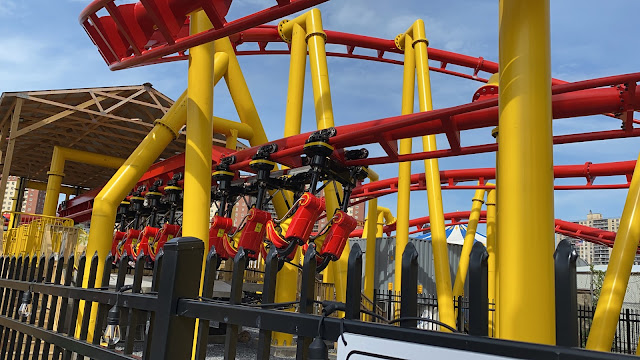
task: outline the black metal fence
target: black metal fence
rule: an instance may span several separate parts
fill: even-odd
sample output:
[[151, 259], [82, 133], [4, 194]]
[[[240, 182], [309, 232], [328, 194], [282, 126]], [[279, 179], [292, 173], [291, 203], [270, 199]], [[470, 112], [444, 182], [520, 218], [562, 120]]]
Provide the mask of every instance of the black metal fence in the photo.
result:
[[[401, 299], [401, 294], [393, 291], [381, 291], [374, 288], [374, 298], [373, 302], [376, 306], [386, 310], [384, 313], [386, 319], [389, 321], [400, 316], [396, 311], [400, 307]], [[439, 320], [438, 303], [436, 294], [427, 294], [423, 293], [417, 295], [418, 312], [419, 316]], [[458, 297], [453, 299], [454, 308], [457, 318], [456, 326], [457, 330], [463, 333], [469, 333], [469, 297]], [[435, 323], [423, 322], [419, 321], [418, 328], [428, 330], [440, 331], [440, 325]], [[489, 322], [493, 324], [495, 317], [495, 304], [489, 301]], [[494, 335], [492, 326], [489, 329], [489, 336], [493, 337]]]
[[[640, 334], [640, 310], [636, 309], [623, 308], [621, 313], [619, 319], [614, 339], [611, 350], [613, 352], [627, 354], [636, 354], [636, 351]], [[578, 305], [578, 322], [579, 340], [582, 347], [585, 346], [594, 315], [596, 307], [588, 305]]]
[[[242, 283], [248, 258], [241, 248], [234, 260], [230, 296], [226, 299], [212, 299], [217, 261], [214, 249], [207, 255], [203, 288], [200, 292], [200, 276], [204, 251], [203, 241], [193, 238], [177, 238], [167, 243], [162, 254], [157, 257], [150, 288], [143, 288], [144, 259], [139, 256], [133, 268], [122, 262], [112, 285], [109, 271], [98, 277], [98, 257], [81, 257], [74, 267], [74, 259], [34, 257], [0, 258], [0, 359], [71, 359], [74, 353], [94, 359], [190, 359], [195, 339], [196, 359], [204, 359], [206, 355], [210, 322], [226, 323], [224, 359], [235, 359], [239, 328], [244, 327], [259, 328], [256, 359], [270, 359], [272, 331], [294, 334], [296, 341], [296, 359], [308, 359], [310, 341], [315, 338], [314, 345], [337, 341], [343, 333], [349, 333], [512, 358], [533, 359], [633, 359], [623, 355], [591, 352], [567, 347], [557, 347], [498, 340], [480, 336], [439, 332], [419, 329], [421, 323], [438, 323], [436, 318], [423, 318], [417, 295], [417, 252], [411, 244], [406, 247], [403, 258], [400, 310], [396, 325], [361, 321], [362, 252], [356, 244], [349, 255], [345, 303], [323, 301], [321, 305], [325, 311], [323, 316], [313, 314], [316, 267], [315, 248], [312, 244], [305, 254], [297, 312], [276, 310], [292, 303], [274, 303], [278, 258], [274, 250], [266, 258], [262, 296], [260, 303], [243, 303]], [[468, 329], [472, 335], [486, 335], [488, 316], [486, 285], [486, 249], [474, 245], [470, 266], [470, 280], [481, 284], [470, 289]], [[325, 316], [335, 310], [343, 311], [343, 318]], [[89, 315], [93, 304], [96, 310], [92, 321]], [[128, 271], [133, 283], [125, 285]], [[109, 270], [112, 260], [108, 258], [104, 262]], [[83, 278], [90, 288], [82, 288]], [[460, 307], [464, 313], [465, 301]]]

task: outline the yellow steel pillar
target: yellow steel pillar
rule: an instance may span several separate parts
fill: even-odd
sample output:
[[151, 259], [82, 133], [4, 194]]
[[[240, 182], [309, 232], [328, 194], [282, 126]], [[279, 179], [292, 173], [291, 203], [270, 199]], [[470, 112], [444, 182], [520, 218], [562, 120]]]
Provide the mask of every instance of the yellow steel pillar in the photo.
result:
[[[211, 156], [213, 136], [213, 82], [214, 48], [213, 43], [207, 43], [189, 49], [189, 66], [188, 73], [186, 137], [184, 185], [184, 204], [182, 230], [183, 236], [192, 236], [202, 240], [205, 244], [205, 248], [209, 249], [209, 216], [211, 184], [211, 173], [212, 161]], [[191, 14], [191, 33], [196, 33], [210, 29], [212, 25], [203, 10]]]
[[[294, 22], [291, 37], [291, 53], [287, 99], [285, 120], [284, 137], [300, 134], [301, 128], [305, 73], [306, 67], [307, 47], [305, 39], [306, 33], [303, 27]], [[297, 290], [292, 284], [297, 284], [298, 269], [294, 266], [286, 263], [278, 273], [277, 280], [275, 302], [286, 302], [295, 301]], [[277, 345], [292, 345], [293, 337], [291, 334], [275, 332], [272, 336]], [[291, 205], [293, 202], [293, 198], [290, 192], [286, 191], [284, 193]], [[294, 263], [299, 263], [301, 252], [294, 257]]]
[[377, 231], [378, 212], [377, 209], [377, 198], [373, 198], [367, 202], [367, 217], [362, 236], [366, 240], [365, 253], [365, 263], [364, 286], [363, 284], [364, 294], [368, 299], [373, 299], [374, 289], [374, 280], [376, 251]]
[[480, 217], [481, 209], [484, 202], [485, 189], [477, 189], [472, 200], [472, 208], [471, 208], [467, 230], [464, 240], [457, 271], [453, 289], [453, 294], [454, 298], [464, 295], [464, 287], [468, 270], [471, 250], [474, 244], [476, 231]]
[[[499, 283], [499, 318], [500, 338], [547, 344], [555, 344], [555, 317], [553, 252], [554, 248], [553, 165], [549, 4], [549, 0], [532, 1], [500, 0], [499, 51], [500, 74], [499, 109], [500, 147], [498, 152], [497, 197], [499, 210], [497, 214], [497, 234], [500, 254], [509, 254], [500, 258], [498, 263]], [[513, 229], [527, 229], [514, 233]], [[536, 264], [533, 272], [531, 264]]]
[[230, 129], [228, 135], [226, 135], [225, 143], [225, 147], [228, 149], [236, 150], [237, 149], [238, 131], [234, 129]]
[[[117, 208], [120, 203], [171, 141], [177, 138], [180, 130], [185, 123], [186, 113], [185, 93], [183, 94], [160, 120], [156, 120], [154, 127], [97, 195], [94, 201], [91, 218], [91, 228], [89, 235], [86, 252], [88, 254], [93, 254], [97, 252], [100, 259], [104, 259], [111, 250], [113, 231]], [[93, 306], [88, 338], [92, 340], [97, 306]], [[96, 278], [101, 280], [104, 269], [104, 262], [99, 260], [96, 274]], [[83, 286], [86, 287], [88, 283], [89, 273], [86, 272], [83, 281]], [[79, 322], [82, 317], [82, 309], [78, 315]]]
[[[373, 300], [374, 286], [375, 259], [376, 251], [378, 213], [377, 197], [368, 201], [367, 206], [368, 206], [367, 217], [362, 237], [366, 239], [365, 256], [364, 294], [369, 299]], [[371, 182], [379, 180], [379, 175], [369, 168], [369, 178]]]
[[[211, 201], [211, 181], [213, 129], [213, 94], [214, 44], [211, 42], [189, 48], [189, 64], [188, 73], [186, 135], [183, 208], [182, 236], [193, 237], [203, 240], [205, 249], [209, 250], [209, 220]], [[190, 33], [193, 34], [212, 29], [212, 24], [203, 10], [190, 14]], [[202, 270], [206, 265], [207, 251], [204, 252]], [[193, 354], [195, 359], [196, 337], [194, 333]], [[204, 271], [200, 273], [201, 285], [204, 278]], [[198, 321], [195, 329], [197, 333]]]
[[[253, 132], [252, 136], [249, 140], [251, 146], [257, 146], [267, 143], [268, 139], [243, 74], [233, 47], [228, 37], [213, 41], [216, 52], [228, 54], [228, 65], [227, 70], [224, 76], [227, 86], [240, 120], [244, 124], [249, 125]], [[275, 196], [272, 201], [276, 212], [279, 217], [282, 217], [287, 211], [286, 205], [281, 196]]]
[[[104, 259], [110, 251], [112, 243], [113, 229], [117, 209], [120, 203], [172, 140], [176, 139], [185, 123], [187, 115], [187, 91], [184, 91], [162, 118], [155, 121], [153, 128], [102, 189], [96, 197], [94, 201], [91, 219], [91, 226], [86, 253], [91, 254], [97, 252], [100, 258]], [[215, 62], [214, 73], [214, 82], [220, 79], [226, 68], [226, 61]], [[92, 308], [88, 338], [93, 339], [93, 330], [97, 313], [97, 306], [92, 306]], [[104, 270], [104, 262], [98, 262], [96, 278], [100, 279]], [[84, 273], [83, 286], [87, 286], [89, 273]], [[80, 306], [79, 321], [82, 317], [83, 306]], [[225, 56], [219, 54], [215, 57], [224, 60]]]
[[45, 201], [43, 209], [43, 215], [52, 216], [56, 216], [58, 200], [61, 189], [61, 185], [64, 174], [64, 169], [66, 161], [71, 161], [98, 166], [118, 169], [125, 161], [125, 159], [84, 151], [58, 146], [54, 146], [45, 194]]
[[47, 188], [45, 194], [45, 198], [42, 215], [52, 216], [56, 216], [59, 195], [62, 184], [64, 166], [65, 160], [62, 156], [56, 156], [58, 155], [56, 151], [57, 147], [54, 147], [54, 150], [51, 162], [50, 169], [47, 173], [48, 177], [47, 184]]
[[[394, 269], [394, 291], [400, 291], [402, 263], [402, 255], [409, 239], [410, 200], [411, 166], [411, 162], [401, 162], [399, 165], [398, 182], [396, 234], [395, 256]], [[399, 43], [399, 37], [396, 37], [396, 45], [399, 49], [404, 50], [403, 81], [402, 102], [401, 113], [404, 115], [413, 113], [414, 109], [415, 73], [415, 58], [412, 35], [406, 33], [402, 43]], [[412, 138], [400, 139], [399, 152], [402, 155], [412, 153]]]
[[[425, 174], [432, 239], [437, 296], [440, 321], [452, 326], [456, 325], [453, 303], [450, 273], [442, 201], [439, 167], [437, 159], [428, 159], [424, 161], [425, 167]], [[413, 41], [412, 45], [415, 51], [418, 95], [420, 111], [432, 111], [432, 103], [428, 61], [428, 41], [425, 34], [424, 22], [419, 19], [412, 26]], [[437, 150], [435, 134], [422, 137], [424, 151], [433, 151]]]
[[[285, 20], [281, 21], [278, 27], [280, 35], [286, 42], [291, 42], [295, 26], [298, 25], [305, 30], [308, 49], [314, 99], [317, 127], [321, 129], [329, 128], [334, 126], [334, 122], [325, 46], [326, 36], [323, 30], [321, 15], [319, 9], [313, 9], [289, 21]], [[345, 301], [346, 291], [346, 282], [347, 262], [350, 249], [349, 243], [347, 243], [340, 259], [330, 264], [325, 271], [325, 276], [334, 282], [336, 289], [336, 297], [338, 301]], [[331, 218], [338, 206], [333, 184], [328, 184], [324, 190], [327, 213], [327, 219]], [[341, 191], [340, 186], [337, 191]]]
[[597, 305], [586, 347], [591, 350], [610, 351], [615, 335], [619, 317], [634, 260], [640, 239], [640, 158], [635, 168], [622, 214], [619, 228], [617, 233]]
[[291, 55], [286, 110], [284, 136], [287, 137], [299, 134], [301, 130], [301, 125], [303, 104], [304, 86], [307, 54], [306, 33], [303, 27], [297, 23], [293, 23], [291, 42]]
[[[389, 208], [377, 206], [377, 199], [371, 199], [369, 203], [368, 217], [365, 223], [365, 228], [363, 232], [363, 238], [366, 238], [365, 265], [365, 271], [364, 294], [371, 300], [373, 299], [374, 287], [375, 267], [377, 248], [377, 238], [380, 238], [384, 236], [384, 225], [390, 225], [396, 223], [397, 219], [392, 215]], [[376, 218], [372, 213], [372, 209], [374, 210], [377, 208], [377, 221], [375, 222], [370, 220]]]
[[496, 288], [497, 276], [496, 272], [498, 257], [498, 250], [496, 240], [496, 189], [492, 189], [487, 192], [486, 213], [486, 223], [487, 251], [489, 255], [488, 262], [488, 289], [489, 301], [493, 302], [496, 310], [493, 312], [494, 316], [489, 318], [489, 334], [498, 337], [497, 318], [498, 313], [497, 309]]

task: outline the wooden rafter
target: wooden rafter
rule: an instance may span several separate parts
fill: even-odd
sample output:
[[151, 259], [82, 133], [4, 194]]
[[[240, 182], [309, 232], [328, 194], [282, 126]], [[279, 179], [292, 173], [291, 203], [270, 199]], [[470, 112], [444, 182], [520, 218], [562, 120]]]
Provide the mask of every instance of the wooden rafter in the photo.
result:
[[174, 101], [162, 93], [156, 90], [157, 89], [153, 89], [149, 92], [152, 93], [158, 96], [166, 101], [167, 101], [168, 104], [173, 105]]
[[89, 91], [89, 93], [94, 100], [97, 106], [100, 111], [100, 112], [104, 112], [104, 110], [98, 99], [95, 95], [94, 91]]
[[[168, 113], [168, 109], [163, 106], [162, 105], [157, 98], [154, 93], [154, 89], [147, 89], [147, 93], [148, 92], [150, 96], [154, 101], [166, 115], [167, 111]], [[173, 105], [173, 101], [172, 101], [169, 99], [169, 104]], [[166, 101], [168, 98], [165, 98]]]
[[142, 87], [139, 85], [135, 85], [131, 86], [120, 86], [97, 88], [68, 89], [54, 90], [32, 91], [13, 93], [6, 93], [12, 95], [25, 94], [35, 96], [48, 95], [52, 95], [65, 94], [63, 95], [82, 93], [86, 93], [97, 90], [102, 91], [126, 91], [137, 90]]
[[[161, 104], [157, 103], [152, 103], [140, 100], [136, 100], [136, 98], [143, 94], [147, 89], [142, 89], [132, 95], [128, 97], [124, 97], [114, 94], [107, 93], [102, 91], [96, 91], [93, 93], [100, 95], [112, 98], [113, 99], [120, 100], [121, 102], [114, 105], [112, 108], [117, 105], [120, 106], [126, 103], [131, 103], [141, 105], [144, 107], [149, 107], [154, 108], [160, 110], [167, 110]], [[108, 109], [103, 112], [108, 113], [114, 109]]]
[[146, 91], [145, 89], [140, 89], [142, 90], [139, 90], [133, 94], [126, 98], [124, 98], [112, 106], [105, 110], [104, 109], [104, 113], [108, 114], [112, 112], [114, 110], [120, 107], [128, 102], [134, 102], [138, 103], [140, 102], [133, 100], [137, 97]]
[[111, 119], [116, 120], [132, 123], [150, 128], [154, 125], [149, 124], [138, 119], [130, 119], [115, 115], [111, 114], [103, 114], [97, 111], [86, 109], [78, 108], [77, 106], [69, 105], [41, 98], [23, 94], [22, 95], [17, 96], [26, 100], [34, 101], [75, 111], [84, 113], [96, 115]]
[[[127, 132], [140, 134], [145, 135], [149, 132], [147, 131], [141, 130], [134, 127], [120, 125], [105, 121], [106, 122], [101, 122], [101, 126], [110, 128], [117, 129]], [[76, 121], [82, 123], [94, 123], [99, 121], [101, 117], [94, 117], [94, 115], [89, 114], [88, 117], [90, 118], [84, 118], [79, 116], [75, 116], [71, 115], [65, 118]], [[50, 110], [42, 109], [33, 109], [34, 113], [35, 112], [46, 114], [55, 114], [56, 112]]]
[[[0, 99], [0, 156], [7, 155], [7, 150], [13, 149], [13, 162], [9, 174], [19, 176], [28, 176], [33, 180], [46, 181], [51, 159], [51, 151], [55, 145], [71, 147], [76, 149], [125, 158], [132, 153], [153, 126], [155, 120], [162, 117], [174, 101], [146, 84], [139, 86], [4, 93]], [[92, 167], [71, 162], [65, 170], [64, 183], [91, 187], [100, 186], [112, 176], [113, 170]], [[165, 158], [184, 151], [185, 138], [181, 136], [177, 140], [168, 145], [159, 158]], [[21, 110], [15, 130], [11, 133], [10, 128], [13, 123], [12, 108], [18, 99], [22, 102]]]
[[47, 118], [42, 120], [37, 123], [27, 126], [19, 130], [14, 134], [12, 132], [11, 136], [16, 138], [25, 134], [29, 132], [37, 129], [43, 126], [48, 125], [67, 116], [72, 114], [78, 110], [85, 109], [93, 105], [99, 104], [106, 97], [99, 97], [99, 98], [86, 101], [76, 106], [77, 110], [66, 110], [50, 116]]

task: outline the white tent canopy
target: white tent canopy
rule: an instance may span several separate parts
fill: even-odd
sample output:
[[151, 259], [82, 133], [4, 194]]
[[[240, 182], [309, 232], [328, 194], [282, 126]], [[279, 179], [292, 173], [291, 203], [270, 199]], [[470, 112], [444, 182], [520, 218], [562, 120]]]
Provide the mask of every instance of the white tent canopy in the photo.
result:
[[[446, 226], [445, 229], [448, 244], [452, 244], [463, 245], [464, 241], [467, 231], [467, 225], [461, 224], [463, 225], [454, 225]], [[486, 236], [477, 232], [475, 234], [475, 240], [480, 242], [486, 246]], [[422, 239], [427, 240], [431, 240], [431, 231], [423, 234], [414, 235], [413, 237]]]

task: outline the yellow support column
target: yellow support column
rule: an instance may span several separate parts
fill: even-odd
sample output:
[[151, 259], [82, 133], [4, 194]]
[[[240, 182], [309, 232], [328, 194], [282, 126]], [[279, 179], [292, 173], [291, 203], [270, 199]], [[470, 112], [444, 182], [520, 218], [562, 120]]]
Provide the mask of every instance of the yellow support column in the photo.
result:
[[[229, 38], [223, 38], [218, 40], [214, 41], [214, 46], [218, 54], [223, 53], [227, 54], [228, 66], [224, 75], [225, 81], [237, 112], [240, 120], [244, 124], [249, 125], [253, 132], [252, 136], [249, 140], [250, 146], [257, 146], [267, 143], [268, 139], [243, 74], [233, 47]], [[281, 196], [277, 196], [272, 200], [277, 216], [282, 217], [287, 211], [286, 205]]]
[[[206, 259], [209, 247], [209, 220], [211, 201], [211, 181], [213, 129], [213, 94], [214, 44], [211, 42], [189, 48], [189, 65], [188, 72], [186, 136], [183, 207], [182, 235], [186, 237], [194, 237], [203, 241], [205, 248], [202, 269], [206, 267]], [[194, 34], [211, 29], [212, 25], [204, 11], [198, 11], [191, 14], [190, 33]], [[193, 346], [193, 357], [195, 360], [196, 338], [198, 326], [198, 321], [196, 321]], [[200, 273], [201, 288], [204, 277], [204, 270]]]
[[[365, 256], [364, 294], [368, 299], [373, 300], [374, 288], [375, 259], [376, 251], [378, 216], [378, 211], [377, 198], [373, 198], [367, 202], [368, 209], [367, 212], [367, 217], [362, 237], [366, 239]], [[372, 170], [370, 168], [368, 174], [371, 182], [378, 181], [380, 176]]]
[[296, 23], [293, 23], [291, 42], [291, 54], [289, 76], [287, 99], [285, 121], [284, 136], [287, 137], [300, 134], [301, 128], [305, 76], [307, 51], [306, 37], [306, 33], [303, 27]]
[[[178, 137], [180, 130], [185, 123], [186, 115], [186, 109], [185, 94], [183, 94], [160, 120], [156, 120], [154, 127], [97, 195], [94, 201], [91, 218], [91, 229], [88, 240], [86, 254], [93, 254], [97, 252], [100, 259], [105, 259], [111, 249], [116, 212], [120, 203], [171, 141]], [[89, 340], [93, 338], [93, 330], [98, 306], [93, 306], [88, 336]], [[96, 274], [96, 279], [101, 279], [104, 269], [104, 261], [99, 261]], [[89, 275], [86, 271], [83, 281], [83, 287], [87, 287]], [[83, 306], [80, 306], [80, 312], [78, 316], [79, 322], [82, 317]]]
[[[184, 91], [162, 118], [155, 121], [153, 128], [102, 189], [96, 197], [94, 201], [91, 219], [91, 227], [86, 251], [88, 255], [98, 251], [99, 258], [104, 259], [111, 250], [113, 230], [117, 209], [120, 203], [153, 163], [161, 154], [169, 143], [179, 136], [181, 128], [185, 125], [187, 116], [187, 91]], [[225, 55], [217, 54], [216, 58], [224, 60], [215, 63], [214, 72], [214, 82], [218, 81], [226, 70]], [[90, 325], [87, 339], [93, 339], [93, 330], [97, 313], [97, 306], [92, 306]], [[104, 270], [104, 262], [98, 262], [96, 278], [100, 279]], [[86, 288], [89, 273], [85, 273], [83, 284]], [[82, 312], [83, 306], [80, 306], [79, 321], [83, 316]]]
[[499, 283], [499, 319], [500, 337], [504, 339], [549, 344], [555, 344], [555, 306], [553, 253], [554, 249], [553, 162], [551, 89], [549, 0], [532, 1], [500, 0], [499, 51], [500, 76], [499, 107], [500, 148], [498, 152], [497, 196], [499, 210], [497, 214], [497, 234], [500, 254], [509, 254], [500, 258], [498, 263]]
[[497, 310], [496, 288], [497, 276], [496, 272], [498, 257], [498, 250], [496, 240], [496, 189], [492, 189], [487, 192], [486, 213], [486, 223], [487, 251], [489, 255], [488, 262], [488, 288], [489, 302], [493, 302], [495, 311], [493, 312], [494, 316], [489, 318], [489, 335], [493, 334], [493, 337], [498, 337], [497, 318], [498, 311]]
[[225, 144], [225, 148], [235, 150], [237, 149], [238, 131], [234, 129], [230, 129], [228, 135], [226, 135]]
[[[305, 38], [308, 46], [309, 60], [310, 65], [317, 126], [318, 129], [325, 129], [335, 126], [334, 122], [327, 63], [325, 46], [326, 40], [326, 35], [323, 30], [321, 15], [319, 9], [313, 9], [290, 21], [286, 20], [281, 21], [278, 28], [281, 37], [287, 42], [291, 42], [294, 29], [297, 25], [304, 29], [306, 34]], [[350, 251], [349, 243], [347, 243], [340, 259], [330, 264], [325, 271], [325, 277], [334, 282], [336, 290], [336, 297], [338, 301], [345, 301], [346, 291], [346, 277], [348, 256]], [[327, 219], [331, 218], [338, 206], [333, 184], [328, 184], [324, 190], [327, 213]], [[337, 191], [342, 192], [339, 185]]]
[[[187, 101], [187, 122], [184, 183], [184, 204], [182, 230], [183, 236], [192, 236], [202, 240], [205, 244], [205, 249], [209, 249], [209, 216], [211, 185], [211, 173], [212, 161], [211, 156], [213, 136], [213, 82], [214, 48], [213, 43], [207, 43], [189, 49], [189, 59]], [[199, 11], [191, 15], [191, 33], [196, 33], [210, 29], [212, 26], [204, 11]], [[206, 252], [202, 262], [206, 260]]]
[[620, 225], [617, 233], [597, 305], [586, 347], [591, 350], [610, 351], [615, 334], [632, 267], [640, 239], [640, 157], [635, 168], [620, 221]]
[[54, 146], [51, 162], [50, 169], [48, 173], [48, 180], [46, 188], [45, 199], [43, 210], [43, 215], [52, 216], [56, 216], [58, 200], [61, 189], [61, 185], [64, 174], [64, 169], [66, 161], [71, 161], [98, 166], [118, 169], [125, 161], [125, 159], [115, 157], [101, 154], [84, 151], [58, 146]]
[[[424, 161], [425, 167], [425, 175], [432, 239], [437, 296], [440, 321], [454, 327], [456, 326], [451, 284], [451, 277], [449, 268], [448, 249], [446, 238], [442, 200], [439, 167], [437, 159], [428, 159]], [[432, 102], [428, 60], [428, 41], [425, 34], [424, 22], [419, 19], [413, 24], [413, 46], [415, 51], [418, 94], [418, 98], [421, 112], [433, 110]], [[436, 139], [435, 135], [422, 136], [423, 146], [423, 151], [437, 151]]]
[[377, 198], [373, 198], [367, 202], [367, 217], [363, 231], [362, 238], [366, 239], [365, 254], [365, 268], [363, 289], [364, 295], [369, 299], [373, 299], [374, 289], [375, 257], [377, 237], [378, 214], [377, 207]]
[[456, 298], [463, 295], [464, 291], [464, 287], [468, 270], [471, 250], [474, 244], [477, 226], [480, 218], [480, 213], [484, 201], [485, 189], [477, 189], [472, 200], [472, 208], [471, 208], [467, 230], [464, 240], [453, 289], [453, 297]]
[[[394, 267], [394, 291], [400, 291], [402, 263], [402, 255], [409, 240], [410, 196], [410, 192], [411, 162], [399, 162], [398, 179], [398, 190], [396, 232], [395, 258]], [[415, 74], [415, 57], [414, 50], [412, 45], [413, 41], [411, 35], [405, 34], [401, 44], [396, 36], [396, 46], [404, 51], [403, 80], [402, 103], [401, 111], [402, 115], [411, 114], [414, 110]], [[399, 152], [402, 155], [412, 153], [412, 138], [400, 139]]]
[[[284, 137], [300, 134], [301, 128], [306, 60], [307, 55], [306, 34], [305, 30], [298, 24], [294, 24], [291, 39], [291, 55], [284, 132]], [[276, 284], [276, 289], [275, 302], [286, 302], [295, 301], [297, 291], [296, 287], [290, 284], [297, 284], [298, 270], [295, 266], [286, 263], [278, 273], [277, 278], [277, 284], [289, 284], [281, 286]], [[291, 334], [275, 332], [273, 338], [277, 345], [292, 345], [293, 337]], [[285, 191], [284, 193], [291, 205], [293, 202], [293, 198], [291, 192]], [[299, 263], [301, 252], [294, 257], [293, 263]], [[289, 225], [287, 221], [285, 225]]]

